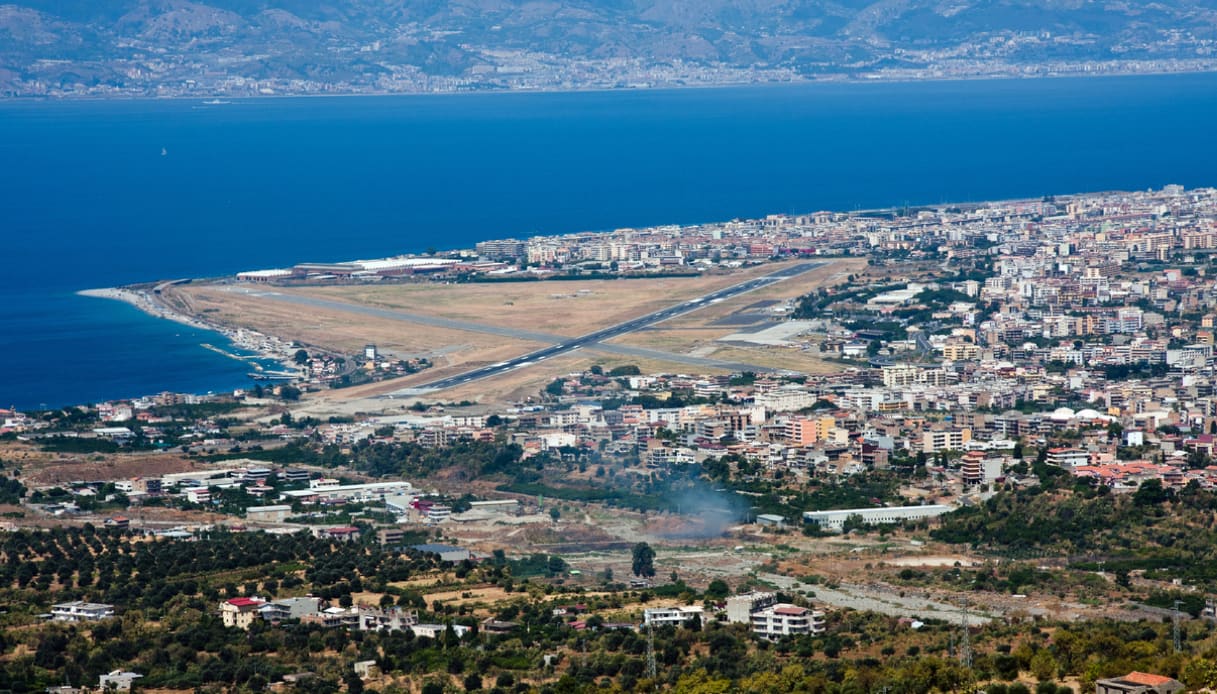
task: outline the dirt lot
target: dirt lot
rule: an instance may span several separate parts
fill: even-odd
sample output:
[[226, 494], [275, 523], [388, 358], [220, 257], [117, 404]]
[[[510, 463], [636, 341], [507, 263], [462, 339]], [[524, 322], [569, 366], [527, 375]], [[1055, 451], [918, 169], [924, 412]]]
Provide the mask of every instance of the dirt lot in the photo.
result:
[[203, 468], [202, 462], [179, 455], [160, 453], [100, 454], [67, 454], [42, 451], [38, 447], [23, 443], [5, 443], [0, 446], [0, 456], [10, 467], [21, 467], [21, 481], [28, 487], [34, 488], [58, 485], [77, 480], [98, 480], [131, 479], [143, 476], [160, 476], [167, 473], [182, 472]]

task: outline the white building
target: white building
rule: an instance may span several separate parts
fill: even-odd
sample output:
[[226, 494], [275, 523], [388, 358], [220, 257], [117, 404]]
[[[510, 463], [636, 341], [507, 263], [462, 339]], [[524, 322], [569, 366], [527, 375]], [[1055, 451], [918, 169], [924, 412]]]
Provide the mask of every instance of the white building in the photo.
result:
[[340, 485], [337, 480], [325, 479], [310, 480], [310, 489], [288, 490], [281, 493], [287, 499], [297, 499], [304, 501], [327, 499], [336, 499], [370, 501], [383, 498], [388, 495], [412, 494], [413, 487], [411, 483], [402, 481], [391, 481], [351, 485]]
[[56, 621], [74, 622], [91, 621], [97, 621], [115, 616], [115, 610], [114, 605], [77, 601], [51, 605], [51, 618]]
[[270, 505], [268, 506], [254, 506], [246, 508], [245, 513], [247, 519], [252, 521], [275, 522], [282, 522], [292, 514], [292, 507], [289, 505]]
[[451, 506], [439, 504], [433, 504], [426, 510], [426, 518], [427, 522], [433, 524], [443, 522], [449, 520], [452, 514]]
[[425, 637], [435, 639], [442, 637], [449, 626], [453, 629], [457, 637], [462, 637], [470, 631], [471, 627], [457, 624], [449, 625], [435, 624], [414, 624], [409, 627], [416, 637]]
[[785, 387], [765, 393], [758, 393], [755, 397], [755, 404], [768, 412], [785, 412], [801, 410], [811, 406], [815, 400], [812, 394], [800, 387]]
[[781, 603], [760, 610], [751, 614], [750, 622], [753, 633], [769, 639], [774, 639], [785, 635], [822, 634], [825, 630], [824, 614], [820, 612], [789, 604]]
[[666, 608], [649, 608], [644, 611], [644, 625], [656, 627], [668, 625], [677, 627], [681, 627], [689, 620], [695, 618], [702, 623], [704, 608], [700, 606], [689, 605]]
[[144, 677], [138, 673], [116, 670], [99, 677], [99, 688], [104, 691], [130, 691], [133, 683], [135, 679]]
[[803, 512], [804, 523], [814, 523], [825, 529], [841, 531], [846, 521], [852, 516], [857, 516], [861, 522], [868, 525], [897, 523], [935, 517], [956, 510], [951, 505], [924, 505], [918, 506], [867, 508]]

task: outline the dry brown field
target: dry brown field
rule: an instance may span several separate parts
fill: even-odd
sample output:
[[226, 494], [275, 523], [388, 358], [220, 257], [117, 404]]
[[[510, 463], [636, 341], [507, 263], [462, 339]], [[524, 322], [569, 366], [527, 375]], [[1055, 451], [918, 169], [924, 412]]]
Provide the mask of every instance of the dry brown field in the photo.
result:
[[684, 278], [448, 284], [410, 284], [300, 287], [275, 290], [484, 324], [546, 332], [565, 337], [576, 337], [754, 277], [766, 275], [780, 268], [783, 264], [770, 263], [727, 273]]
[[206, 468], [202, 461], [193, 460], [177, 454], [146, 452], [110, 454], [86, 454], [62, 453], [42, 451], [36, 446], [19, 442], [7, 442], [0, 445], [0, 457], [8, 466], [21, 468], [21, 480], [27, 487], [34, 488], [63, 484], [76, 480], [131, 479]]

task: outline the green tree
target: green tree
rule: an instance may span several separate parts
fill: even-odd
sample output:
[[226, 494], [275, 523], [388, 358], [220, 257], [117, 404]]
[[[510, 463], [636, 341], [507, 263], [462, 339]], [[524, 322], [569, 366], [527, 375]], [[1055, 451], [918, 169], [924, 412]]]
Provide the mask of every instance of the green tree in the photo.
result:
[[632, 554], [632, 570], [634, 575], [640, 577], [655, 577], [655, 572], [654, 563], [655, 551], [645, 542], [640, 542], [633, 547]]
[[1150, 479], [1143, 482], [1133, 496], [1134, 505], [1141, 506], [1158, 505], [1168, 500], [1171, 494], [1163, 485], [1161, 479]]
[[1031, 659], [1029, 666], [1032, 673], [1039, 682], [1054, 681], [1057, 674], [1058, 666], [1057, 662], [1050, 652], [1042, 649], [1037, 652]]

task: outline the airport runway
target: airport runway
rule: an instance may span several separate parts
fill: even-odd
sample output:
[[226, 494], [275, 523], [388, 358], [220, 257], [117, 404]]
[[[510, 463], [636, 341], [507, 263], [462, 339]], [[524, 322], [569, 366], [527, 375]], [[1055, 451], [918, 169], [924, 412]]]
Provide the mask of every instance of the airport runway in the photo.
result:
[[751, 279], [631, 320], [578, 337], [572, 338], [515, 328], [503, 327], [324, 299], [280, 293], [272, 290], [236, 287], [231, 290], [258, 297], [264, 297], [299, 305], [336, 310], [448, 329], [476, 332], [517, 339], [548, 343], [547, 347], [504, 361], [398, 391], [381, 397], [412, 395], [450, 388], [518, 369], [582, 348], [587, 348], [687, 363], [694, 365], [742, 370], [773, 371], [767, 368], [626, 346], [601, 344], [605, 341], [632, 332], [693, 312], [719, 302], [796, 277], [824, 265], [826, 261], [797, 263], [767, 275]]

